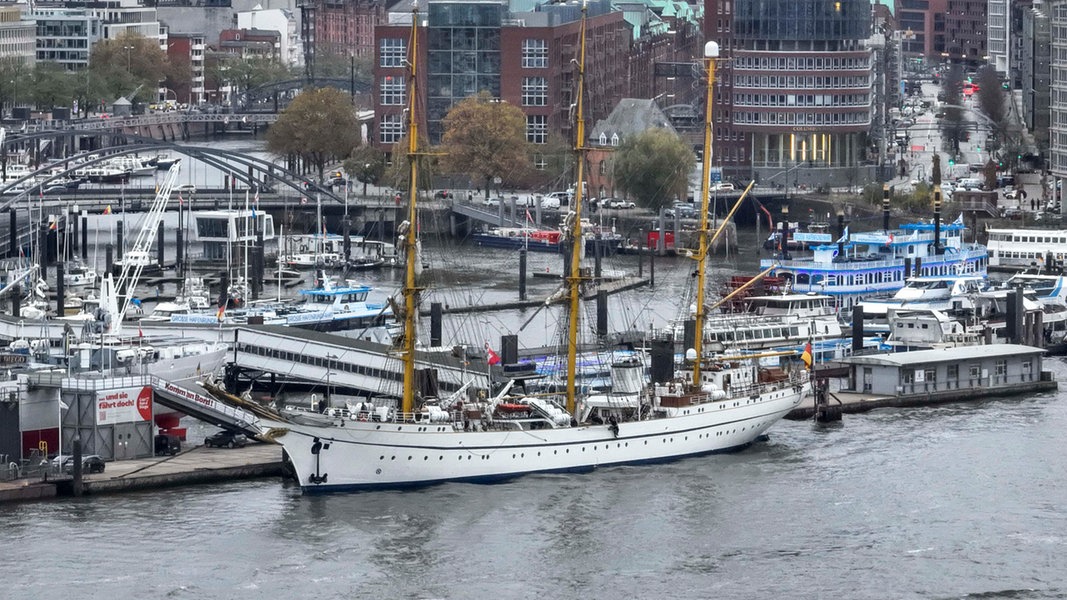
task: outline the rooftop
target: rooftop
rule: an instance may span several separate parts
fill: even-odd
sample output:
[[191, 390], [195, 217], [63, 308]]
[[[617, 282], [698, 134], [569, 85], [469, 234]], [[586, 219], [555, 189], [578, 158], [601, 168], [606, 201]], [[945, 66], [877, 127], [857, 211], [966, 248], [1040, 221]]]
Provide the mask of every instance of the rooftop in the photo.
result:
[[991, 344], [985, 345], [965, 346], [884, 354], [854, 356], [841, 359], [841, 362], [848, 364], [886, 366], [910, 366], [934, 363], [955, 362], [971, 360], [980, 358], [1021, 356], [1042, 354], [1046, 351], [1041, 348], [1023, 345], [1009, 344]]

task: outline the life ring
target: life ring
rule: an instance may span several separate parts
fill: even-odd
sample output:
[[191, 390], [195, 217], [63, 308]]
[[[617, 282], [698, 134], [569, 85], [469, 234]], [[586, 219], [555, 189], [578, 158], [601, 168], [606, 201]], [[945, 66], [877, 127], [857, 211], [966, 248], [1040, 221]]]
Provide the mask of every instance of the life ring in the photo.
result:
[[357, 417], [359, 421], [364, 421], [364, 422], [368, 420], [368, 416], [366, 412], [360, 412]]

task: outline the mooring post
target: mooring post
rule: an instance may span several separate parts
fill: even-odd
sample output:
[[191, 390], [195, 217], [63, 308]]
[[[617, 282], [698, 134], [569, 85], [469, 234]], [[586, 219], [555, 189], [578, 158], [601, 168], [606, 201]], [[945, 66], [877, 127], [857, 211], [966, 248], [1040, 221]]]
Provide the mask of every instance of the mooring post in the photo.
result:
[[523, 301], [527, 300], [527, 291], [526, 287], [527, 271], [527, 250], [524, 248], [519, 251], [519, 300]]

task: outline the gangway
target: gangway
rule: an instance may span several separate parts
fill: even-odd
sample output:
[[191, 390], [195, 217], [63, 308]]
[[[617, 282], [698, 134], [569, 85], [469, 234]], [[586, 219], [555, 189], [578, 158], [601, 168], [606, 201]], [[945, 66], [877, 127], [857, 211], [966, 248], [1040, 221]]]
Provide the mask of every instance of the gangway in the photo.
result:
[[258, 418], [249, 411], [225, 404], [208, 395], [152, 375], [150, 384], [154, 392], [155, 401], [162, 405], [182, 412], [197, 419], [213, 424], [230, 431], [243, 433], [251, 437], [258, 436], [262, 433], [258, 425]]

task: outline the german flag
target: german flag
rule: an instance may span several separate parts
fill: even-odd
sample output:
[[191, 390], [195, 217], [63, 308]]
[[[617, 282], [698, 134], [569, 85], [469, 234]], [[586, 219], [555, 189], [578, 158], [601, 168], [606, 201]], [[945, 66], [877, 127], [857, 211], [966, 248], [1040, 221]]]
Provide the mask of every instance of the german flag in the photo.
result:
[[101, 214], [108, 215], [112, 214], [112, 209], [111, 205], [107, 205]]
[[57, 224], [58, 224], [57, 220], [52, 220], [49, 225], [49, 230], [52, 231], [56, 231], [57, 229]]
[[808, 341], [800, 358], [804, 363], [806, 367], [810, 370], [812, 368], [813, 360], [813, 356], [812, 345], [810, 341]]

